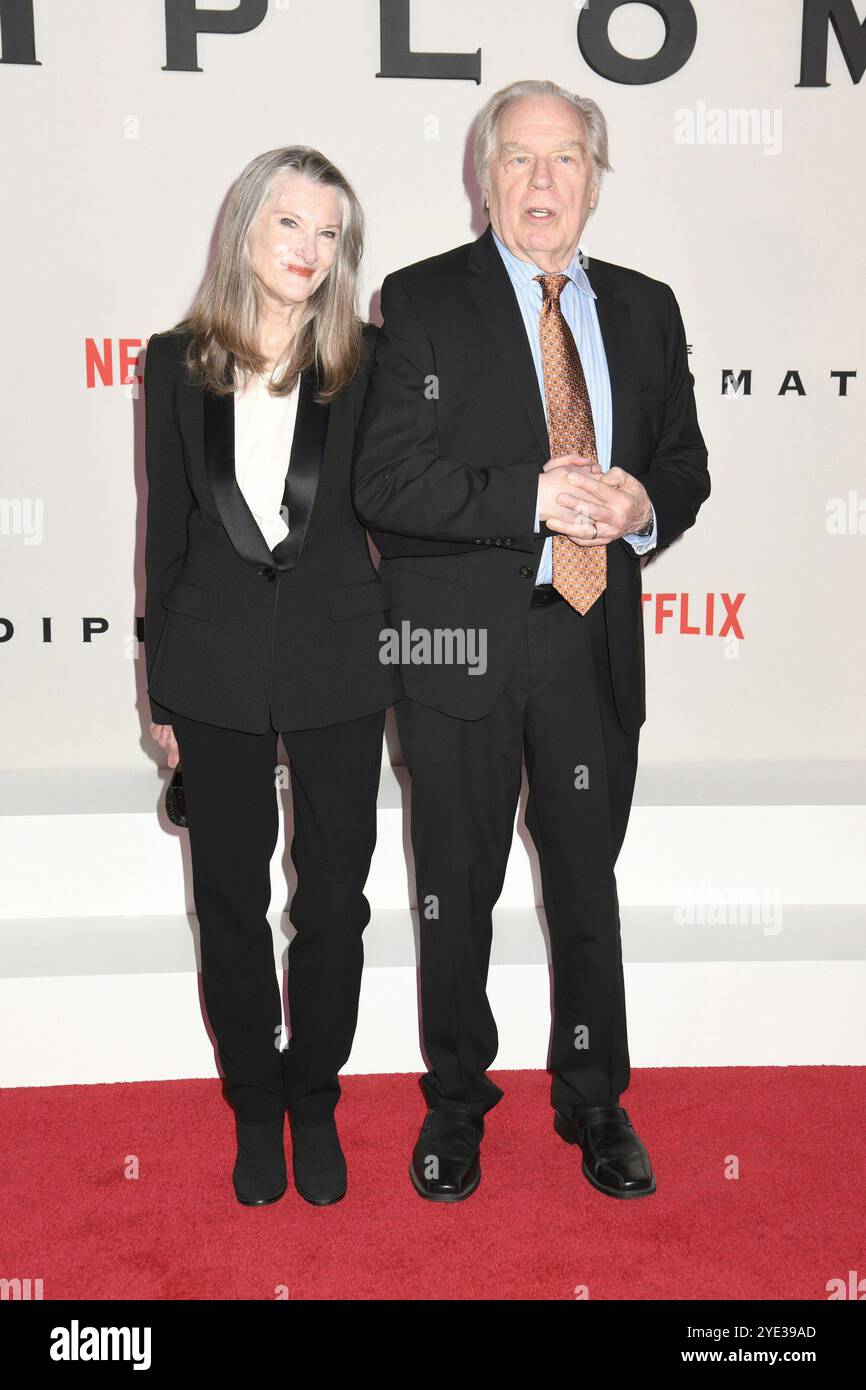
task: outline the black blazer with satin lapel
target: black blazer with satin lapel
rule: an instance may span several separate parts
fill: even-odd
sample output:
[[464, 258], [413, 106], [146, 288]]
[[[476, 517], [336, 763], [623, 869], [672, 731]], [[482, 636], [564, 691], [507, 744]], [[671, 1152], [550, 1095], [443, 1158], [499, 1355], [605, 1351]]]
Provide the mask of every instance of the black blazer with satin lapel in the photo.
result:
[[234, 395], [217, 395], [189, 383], [182, 362], [190, 336], [184, 332], [158, 333], [149, 340], [145, 365], [146, 461], [149, 485], [147, 518], [145, 644], [151, 717], [157, 723], [171, 723], [173, 711], [210, 723], [249, 732], [323, 727], [382, 709], [402, 695], [397, 673], [379, 660], [381, 628], [387, 625], [387, 596], [371, 560], [365, 531], [352, 506], [350, 475], [355, 431], [367, 382], [376, 329], [364, 329], [367, 358], [347, 390], [330, 405], [314, 402], [314, 373], [303, 373], [283, 499], [288, 509], [289, 536], [269, 549], [237, 483], [234, 453]]
[[290, 533], [272, 550], [267, 544], [238, 485], [235, 468], [234, 423], [234, 396], [204, 393], [204, 429], [205, 455], [213, 498], [227, 532], [240, 556], [250, 564], [272, 566], [281, 572], [295, 568], [300, 559], [315, 497], [328, 429], [330, 406], [314, 401], [315, 373], [309, 370], [300, 377], [296, 422], [283, 495], [283, 503], [290, 508]]
[[[382, 326], [356, 445], [354, 500], [384, 559], [381, 571], [392, 601], [392, 621], [427, 628], [481, 628], [487, 631], [487, 672], [473, 675], [457, 665], [403, 666], [406, 695], [458, 717], [480, 718], [492, 707], [513, 661], [547, 531], [533, 535], [538, 472], [550, 456], [544, 406], [523, 321], [512, 286], [489, 227], [477, 241], [388, 275], [382, 287]], [[593, 259], [588, 268], [610, 371], [613, 409], [612, 463], [641, 478], [656, 509], [660, 549], [693, 524], [710, 487], [705, 445], [698, 425], [682, 319], [670, 287], [637, 272]], [[608, 586], [603, 599], [618, 713], [626, 729], [638, 728], [645, 718], [640, 562], [627, 541], [608, 546]]]

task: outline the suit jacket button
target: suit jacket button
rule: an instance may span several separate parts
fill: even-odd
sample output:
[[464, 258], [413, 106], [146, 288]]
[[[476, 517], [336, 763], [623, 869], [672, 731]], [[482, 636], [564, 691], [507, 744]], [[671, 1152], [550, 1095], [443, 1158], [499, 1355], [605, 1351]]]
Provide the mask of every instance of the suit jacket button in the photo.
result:
[[275, 579], [276, 571], [273, 567], [266, 567], [261, 570], [262, 576], [267, 580], [272, 581]]
[[533, 572], [531, 567], [525, 565], [520, 568], [520, 578], [527, 579], [531, 577]]
[[485, 545], [489, 545], [493, 543], [491, 538], [485, 538], [484, 543]]
[[503, 542], [506, 546], [510, 546], [512, 543], [512, 538], [505, 538]]

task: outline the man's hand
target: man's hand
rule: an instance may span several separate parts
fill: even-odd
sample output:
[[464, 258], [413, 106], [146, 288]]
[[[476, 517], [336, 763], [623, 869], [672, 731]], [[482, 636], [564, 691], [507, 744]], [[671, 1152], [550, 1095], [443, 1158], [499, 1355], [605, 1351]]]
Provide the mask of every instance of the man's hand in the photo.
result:
[[563, 534], [580, 546], [604, 545], [641, 530], [652, 520], [652, 505], [643, 483], [617, 466], [604, 473], [598, 463], [584, 460], [589, 466], [576, 468], [562, 467], [561, 460], [552, 459], [545, 465], [544, 472], [556, 477], [559, 484], [557, 513], [549, 518], [540, 513], [550, 530]]
[[589, 471], [593, 461], [576, 454], [569, 454], [549, 460], [539, 477], [538, 492], [538, 519], [549, 524], [551, 519], [566, 523], [573, 523], [576, 509], [579, 505], [580, 497], [576, 489], [569, 486], [568, 479]]
[[167, 753], [167, 764], [169, 768], [176, 768], [180, 760], [179, 751], [172, 725], [151, 723], [151, 735]]

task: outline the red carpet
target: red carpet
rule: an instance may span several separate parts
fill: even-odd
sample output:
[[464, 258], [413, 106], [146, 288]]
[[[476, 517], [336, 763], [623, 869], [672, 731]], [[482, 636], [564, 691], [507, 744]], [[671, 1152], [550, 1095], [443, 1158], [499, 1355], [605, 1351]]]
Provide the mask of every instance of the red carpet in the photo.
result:
[[[346, 1078], [338, 1117], [349, 1166], [349, 1193], [335, 1208], [311, 1209], [293, 1190], [269, 1209], [243, 1209], [231, 1191], [234, 1126], [217, 1080], [0, 1090], [0, 1277], [43, 1279], [44, 1299], [273, 1299], [282, 1285], [291, 1299], [571, 1299], [582, 1285], [593, 1299], [827, 1299], [827, 1280], [866, 1270], [866, 1100], [863, 1068], [800, 1067], [636, 1070], [624, 1102], [652, 1157], [659, 1187], [653, 1198], [615, 1202], [594, 1191], [579, 1172], [580, 1155], [553, 1135], [546, 1073], [493, 1073], [507, 1095], [488, 1118], [481, 1187], [464, 1205], [440, 1206], [424, 1202], [412, 1191], [406, 1169], [424, 1108], [416, 1080], [408, 1075]], [[740, 1161], [737, 1181], [723, 1176], [730, 1154]], [[123, 1178], [130, 1154], [140, 1163], [138, 1180]]]

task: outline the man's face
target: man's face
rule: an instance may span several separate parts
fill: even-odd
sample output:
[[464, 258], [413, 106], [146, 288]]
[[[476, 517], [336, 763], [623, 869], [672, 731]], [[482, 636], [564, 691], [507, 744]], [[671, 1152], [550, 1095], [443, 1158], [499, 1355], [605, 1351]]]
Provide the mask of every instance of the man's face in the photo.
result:
[[570, 104], [559, 97], [522, 98], [507, 105], [499, 121], [499, 140], [490, 165], [488, 199], [491, 224], [499, 239], [519, 258], [536, 264], [544, 271], [560, 271], [567, 266], [577, 247], [585, 222], [597, 199], [597, 189], [592, 188], [593, 168], [582, 117]]

